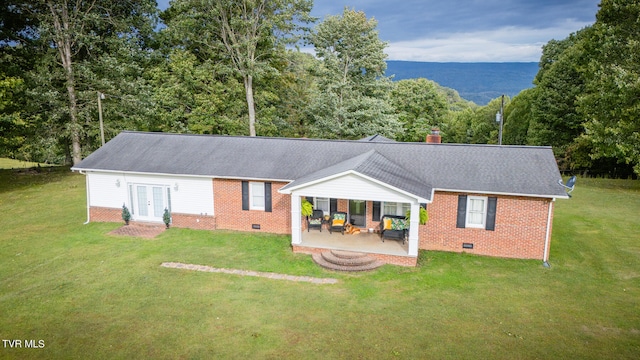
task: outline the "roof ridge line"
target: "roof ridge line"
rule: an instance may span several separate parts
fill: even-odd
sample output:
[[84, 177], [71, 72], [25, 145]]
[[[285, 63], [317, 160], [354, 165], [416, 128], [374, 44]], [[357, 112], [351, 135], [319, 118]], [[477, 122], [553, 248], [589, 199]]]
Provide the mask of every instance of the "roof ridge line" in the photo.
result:
[[448, 143], [438, 143], [438, 144], [422, 142], [404, 142], [400, 141], [378, 142], [364, 141], [352, 139], [336, 139], [314, 138], [299, 138], [287, 137], [265, 136], [234, 135], [224, 134], [205, 134], [183, 133], [161, 132], [130, 130], [124, 130], [120, 133], [142, 134], [149, 135], [183, 136], [204, 137], [227, 138], [245, 139], [268, 140], [299, 141], [328, 142], [339, 142], [367, 144], [377, 146], [403, 146], [407, 145], [426, 146], [437, 146], [442, 147], [446, 146], [461, 147], [476, 147], [501, 148], [546, 149], [553, 147], [549, 145], [509, 145], [487, 144]]

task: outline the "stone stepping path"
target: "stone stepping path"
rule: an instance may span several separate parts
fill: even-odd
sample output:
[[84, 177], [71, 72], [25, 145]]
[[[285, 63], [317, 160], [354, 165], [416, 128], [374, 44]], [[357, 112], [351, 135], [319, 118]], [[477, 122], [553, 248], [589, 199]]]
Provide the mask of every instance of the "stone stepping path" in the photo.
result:
[[220, 273], [267, 278], [272, 279], [300, 282], [307, 282], [315, 284], [336, 284], [339, 280], [332, 278], [318, 278], [306, 276], [298, 276], [275, 273], [251, 271], [238, 269], [215, 268], [213, 267], [201, 265], [187, 264], [176, 262], [163, 262], [160, 266], [167, 268], [181, 269], [205, 272]]

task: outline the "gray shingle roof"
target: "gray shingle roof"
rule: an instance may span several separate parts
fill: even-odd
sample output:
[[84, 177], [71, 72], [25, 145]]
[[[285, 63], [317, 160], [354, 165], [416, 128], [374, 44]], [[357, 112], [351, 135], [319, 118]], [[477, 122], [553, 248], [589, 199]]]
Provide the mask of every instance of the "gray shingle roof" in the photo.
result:
[[409, 193], [428, 199], [430, 198], [432, 189], [430, 185], [423, 182], [409, 170], [383, 156], [373, 149], [364, 153], [329, 167], [321, 169], [296, 180], [282, 188], [284, 190], [295, 187], [299, 185], [311, 182], [350, 171], [356, 172], [382, 182]]
[[549, 197], [567, 197], [563, 187], [558, 184], [560, 176], [551, 148], [543, 147], [443, 144], [303, 139], [204, 135], [184, 135], [161, 133], [123, 132], [75, 166], [72, 170], [88, 170], [186, 175], [211, 177], [295, 181], [298, 185], [303, 180], [330, 172], [336, 173], [340, 170], [351, 169], [417, 195], [423, 194], [427, 188], [455, 191]]
[[377, 134], [359, 140], [357, 141], [374, 142], [395, 142], [395, 140], [390, 139], [383, 136], [379, 134]]

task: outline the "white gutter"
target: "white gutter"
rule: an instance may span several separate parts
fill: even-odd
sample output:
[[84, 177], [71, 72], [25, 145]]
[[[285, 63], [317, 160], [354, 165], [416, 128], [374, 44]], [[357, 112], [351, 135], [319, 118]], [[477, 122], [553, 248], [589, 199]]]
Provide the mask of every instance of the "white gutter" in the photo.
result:
[[480, 190], [464, 190], [454, 189], [438, 188], [434, 188], [435, 191], [450, 192], [462, 193], [475, 194], [502, 195], [507, 196], [530, 197], [537, 198], [549, 198], [555, 200], [556, 198], [569, 199], [569, 196], [553, 195], [545, 195], [529, 194], [515, 193], [501, 192], [491, 191], [491, 192]]
[[79, 173], [85, 176], [86, 195], [87, 211], [87, 221], [82, 224], [86, 225], [90, 223], [90, 193], [89, 180], [88, 175], [81, 170], [79, 170]]
[[543, 259], [543, 263], [545, 267], [551, 267], [548, 263], [549, 252], [550, 238], [550, 233], [551, 219], [553, 203], [555, 201], [555, 197], [553, 200], [549, 202], [548, 216], [547, 223], [545, 239], [545, 243]]
[[88, 168], [82, 169], [72, 167], [71, 170], [73, 171], [86, 172], [109, 173], [138, 175], [149, 176], [172, 177], [198, 178], [215, 179], [225, 179], [238, 180], [259, 181], [282, 182], [291, 182], [295, 180], [283, 179], [275, 179], [263, 178], [251, 177], [229, 176], [207, 175], [178, 174], [165, 173], [145, 172], [136, 171], [118, 170], [90, 169]]

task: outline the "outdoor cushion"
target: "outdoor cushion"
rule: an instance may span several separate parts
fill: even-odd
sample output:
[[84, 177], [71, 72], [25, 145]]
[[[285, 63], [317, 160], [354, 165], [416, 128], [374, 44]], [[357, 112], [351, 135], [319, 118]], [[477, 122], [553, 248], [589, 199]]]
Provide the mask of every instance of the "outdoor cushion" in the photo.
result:
[[392, 219], [390, 218], [384, 218], [384, 223], [383, 230], [388, 230], [392, 228]]
[[322, 224], [322, 219], [320, 218], [316, 219], [309, 219], [309, 223], [315, 225]]
[[334, 218], [333, 222], [332, 223], [333, 226], [340, 226], [344, 225], [345, 221], [346, 220], [342, 219]]
[[400, 219], [392, 218], [391, 221], [391, 229], [394, 230], [405, 230], [406, 226], [406, 222], [404, 219]]

